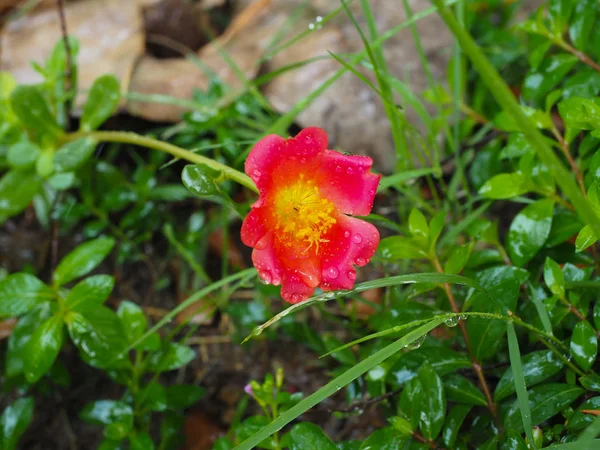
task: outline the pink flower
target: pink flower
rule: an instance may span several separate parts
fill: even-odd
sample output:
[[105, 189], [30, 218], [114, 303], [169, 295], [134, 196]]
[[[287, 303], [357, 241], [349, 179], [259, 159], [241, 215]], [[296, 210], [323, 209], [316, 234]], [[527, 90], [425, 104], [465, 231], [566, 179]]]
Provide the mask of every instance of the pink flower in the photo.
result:
[[313, 127], [302, 130], [295, 138], [284, 139], [276, 135], [269, 135], [257, 143], [250, 153], [245, 165], [245, 171], [257, 185], [260, 195], [242, 224], [241, 237], [244, 244], [254, 248], [252, 258], [262, 280], [266, 283], [282, 286], [281, 295], [287, 302], [296, 303], [307, 299], [318, 286], [325, 291], [353, 288], [356, 277], [354, 265], [365, 266], [375, 252], [379, 242], [379, 233], [373, 225], [348, 215], [368, 215], [371, 211], [380, 176], [371, 173], [372, 159], [364, 156], [349, 156], [327, 149], [328, 137], [323, 129]]

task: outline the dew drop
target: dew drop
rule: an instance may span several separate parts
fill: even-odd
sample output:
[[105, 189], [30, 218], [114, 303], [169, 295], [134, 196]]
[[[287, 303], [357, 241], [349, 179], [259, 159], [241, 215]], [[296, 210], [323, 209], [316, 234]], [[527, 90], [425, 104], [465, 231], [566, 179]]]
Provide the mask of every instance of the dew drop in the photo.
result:
[[370, 195], [374, 195], [375, 194], [375, 190], [374, 189], [370, 189], [369, 192]]
[[338, 269], [334, 267], [330, 267], [327, 272], [328, 276], [332, 279], [336, 279], [339, 275], [339, 273]]
[[342, 171], [342, 167], [339, 165], [337, 165], [335, 169], [336, 173], [337, 171], [338, 173]]
[[458, 322], [459, 322], [459, 318], [455, 316], [453, 316], [444, 320], [444, 324], [449, 327], [453, 327], [457, 326]]
[[316, 27], [314, 23], [310, 23], [308, 26], [308, 27], [310, 30], [314, 30]]
[[406, 345], [406, 348], [410, 350], [414, 350], [420, 348], [425, 340], [426, 336], [426, 334], [425, 334], [414, 341]]
[[317, 16], [315, 20], [317, 21], [315, 22], [321, 22], [323, 21], [323, 17], [321, 16]]
[[348, 173], [346, 174], [351, 174], [353, 173], [353, 169], [352, 167], [348, 167], [346, 171]]
[[366, 260], [363, 258], [360, 257], [356, 259], [356, 264], [359, 266], [363, 266], [367, 264]]
[[355, 234], [352, 239], [354, 243], [359, 244], [361, 243], [363, 239], [362, 235], [358, 234]]
[[262, 250], [266, 248], [267, 246], [267, 239], [264, 237], [263, 237], [255, 244], [254, 248], [258, 250]]
[[300, 295], [298, 294], [292, 294], [291, 297], [291, 301], [294, 303], [296, 303], [300, 301]]
[[260, 178], [262, 174], [258, 169], [255, 169], [253, 172], [253, 176], [256, 178]]
[[352, 271], [348, 271], [347, 275], [349, 279], [354, 280], [356, 279], [356, 272], [351, 270]]
[[349, 238], [351, 234], [349, 231], [345, 231], [344, 233], [344, 237], [347, 238]]
[[264, 284], [269, 284], [272, 282], [272, 278], [270, 273], [265, 271], [266, 272], [261, 272], [260, 271], [259, 276], [261, 280]]
[[463, 321], [468, 319], [468, 316], [465, 314], [461, 315], [460, 314], [460, 319], [463, 320]]

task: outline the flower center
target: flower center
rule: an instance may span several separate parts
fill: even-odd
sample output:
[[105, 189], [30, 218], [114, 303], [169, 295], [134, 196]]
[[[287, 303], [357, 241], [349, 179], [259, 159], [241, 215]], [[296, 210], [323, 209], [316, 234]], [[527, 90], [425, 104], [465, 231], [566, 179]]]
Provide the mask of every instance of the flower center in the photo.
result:
[[299, 241], [307, 245], [306, 251], [314, 247], [316, 252], [318, 252], [319, 243], [328, 241], [321, 237], [337, 222], [333, 216], [335, 208], [332, 202], [321, 196], [318, 188], [312, 180], [305, 180], [304, 175], [300, 175], [299, 181], [281, 189], [274, 198], [274, 207], [276, 219], [276, 229], [280, 234], [280, 240], [288, 246], [297, 245]]

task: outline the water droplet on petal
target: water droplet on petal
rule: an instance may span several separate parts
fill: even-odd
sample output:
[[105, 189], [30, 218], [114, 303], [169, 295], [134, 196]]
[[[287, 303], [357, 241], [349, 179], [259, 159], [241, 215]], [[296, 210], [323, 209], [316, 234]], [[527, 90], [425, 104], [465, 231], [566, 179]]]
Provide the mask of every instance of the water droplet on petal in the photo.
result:
[[360, 258], [356, 258], [356, 264], [359, 266], [363, 266], [367, 264], [366, 260], [364, 258], [358, 257]]
[[358, 234], [355, 234], [353, 237], [353, 242], [357, 244], [359, 244], [361, 243], [363, 239], [362, 235]]
[[345, 231], [344, 233], [344, 237], [347, 238], [349, 238], [351, 234], [349, 231]]
[[370, 195], [374, 195], [375, 194], [375, 190], [374, 189], [370, 189], [369, 192]]
[[337, 268], [333, 267], [332, 267], [328, 269], [327, 273], [330, 279], [335, 279], [339, 276], [339, 272]]
[[353, 173], [353, 169], [352, 167], [348, 167], [346, 171], [348, 173], [346, 174], [351, 174]]
[[406, 348], [410, 350], [414, 350], [420, 348], [424, 341], [426, 337], [426, 335], [423, 335], [414, 341], [409, 344], [406, 345]]
[[253, 174], [253, 177], [258, 178], [260, 178], [262, 174], [258, 169], [255, 169], [252, 174]]
[[356, 272], [351, 270], [352, 271], [348, 271], [347, 275], [349, 279], [354, 280], [355, 280], [357, 275]]
[[444, 324], [449, 327], [453, 327], [457, 326], [459, 319], [458, 317], [454, 316], [453, 316], [444, 320]]
[[342, 171], [342, 167], [339, 165], [337, 165], [335, 169], [336, 173], [337, 171], [338, 173]]
[[267, 243], [268, 241], [266, 237], [264, 237], [257, 241], [256, 243], [254, 247], [254, 248], [258, 250], [262, 250], [266, 248], [267, 247]]
[[294, 303], [296, 303], [300, 301], [300, 295], [298, 294], [292, 294], [290, 300]]
[[270, 284], [272, 281], [272, 277], [270, 273], [265, 271], [266, 272], [260, 272], [259, 275], [260, 279], [266, 284]]

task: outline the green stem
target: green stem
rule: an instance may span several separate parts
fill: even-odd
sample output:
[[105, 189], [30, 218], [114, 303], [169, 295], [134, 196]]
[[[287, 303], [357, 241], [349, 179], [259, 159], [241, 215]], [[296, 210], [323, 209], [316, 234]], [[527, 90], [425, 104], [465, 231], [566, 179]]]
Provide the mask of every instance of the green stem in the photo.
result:
[[482, 80], [496, 99], [498, 103], [512, 118], [536, 152], [540, 160], [548, 169], [585, 223], [590, 225], [595, 233], [600, 236], [600, 218], [592, 209], [580, 191], [572, 175], [564, 166], [553, 150], [545, 141], [543, 136], [523, 111], [505, 82], [480, 49], [467, 31], [460, 25], [451, 11], [441, 0], [431, 0], [437, 6], [440, 15], [454, 35], [480, 75]]
[[209, 158], [179, 147], [172, 144], [131, 132], [107, 131], [94, 131], [92, 132], [79, 132], [67, 134], [64, 139], [66, 143], [84, 137], [88, 137], [105, 142], [112, 142], [136, 145], [164, 152], [181, 159], [197, 164], [203, 164], [222, 173], [224, 177], [238, 183], [258, 194], [258, 190], [252, 179], [245, 174], [226, 165]]

